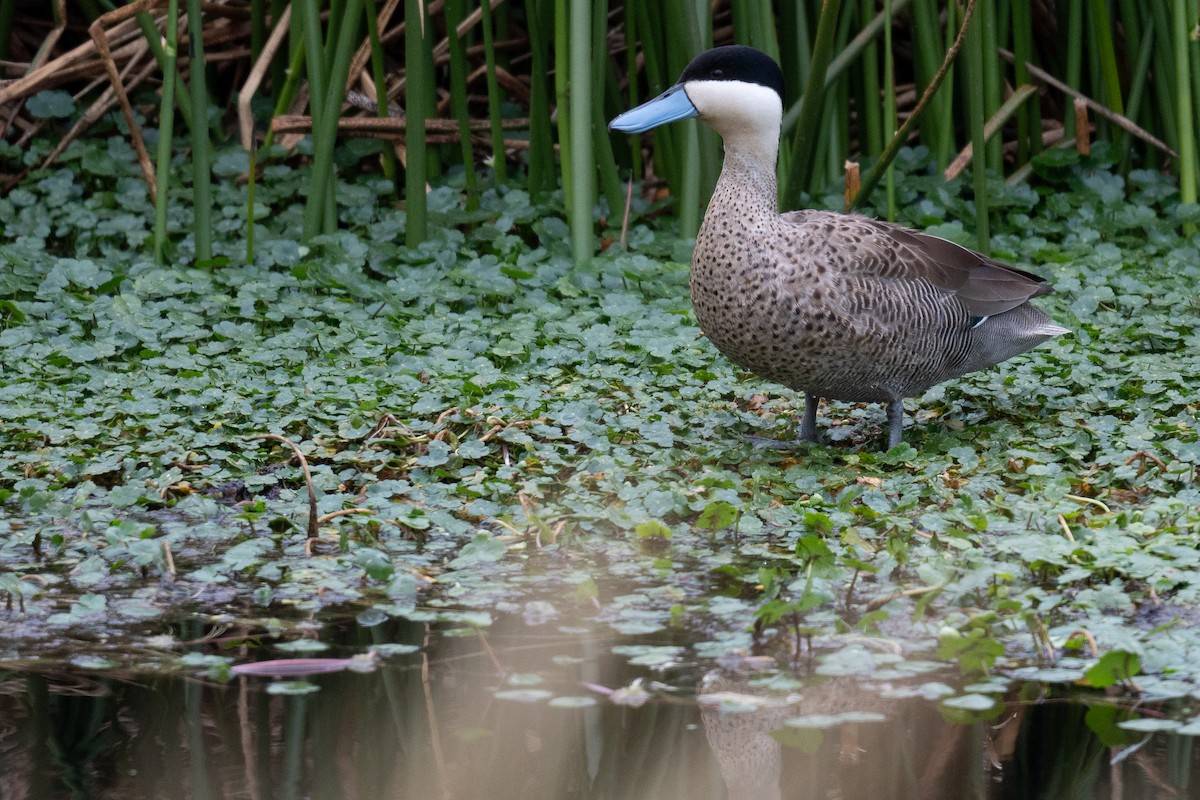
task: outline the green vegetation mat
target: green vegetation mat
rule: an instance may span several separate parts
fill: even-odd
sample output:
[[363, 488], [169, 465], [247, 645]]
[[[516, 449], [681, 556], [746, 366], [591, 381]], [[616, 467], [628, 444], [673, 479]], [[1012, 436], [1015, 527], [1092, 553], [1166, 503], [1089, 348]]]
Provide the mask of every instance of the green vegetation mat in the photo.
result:
[[[793, 439], [803, 398], [737, 371], [700, 336], [687, 302], [688, 242], [638, 208], [624, 252], [614, 243], [585, 268], [573, 267], [560, 198], [492, 188], [468, 214], [455, 184], [430, 192], [431, 240], [414, 250], [403, 246], [404, 212], [386, 206], [386, 185], [371, 177], [339, 184], [341, 232], [300, 248], [302, 170], [271, 165], [257, 194], [254, 263], [245, 262], [243, 160], [218, 152], [216, 260], [197, 267], [185, 240], [166, 269], [146, 255], [153, 210], [126, 146], [119, 138], [74, 144], [55, 171], [35, 175], [0, 201], [0, 614], [0, 661], [51, 659], [51, 640], [122, 663], [171, 663], [173, 652], [144, 623], [191, 610], [279, 630], [317, 609], [347, 605], [471, 628], [502, 612], [524, 613], [530, 625], [586, 626], [626, 634], [688, 633], [701, 660], [751, 646], [755, 633], [779, 655], [810, 646], [826, 674], [899, 674], [954, 660], [969, 672], [1003, 668], [1026, 677], [1078, 678], [1106, 652], [1134, 666], [1110, 675], [1155, 696], [1181, 696], [1200, 684], [1200, 581], [1198, 240], [1177, 233], [1200, 209], [1181, 205], [1169, 179], [1145, 170], [1118, 177], [1102, 142], [1086, 162], [1063, 150], [1039, 156], [1039, 187], [994, 185], [994, 255], [1047, 276], [1058, 292], [1037, 302], [1074, 334], [909, 401], [905, 443], [885, 453], [879, 406], [824, 405], [819, 423], [826, 445], [764, 448], [748, 438]], [[927, 176], [921, 151], [901, 155], [901, 222], [971, 244], [959, 220], [974, 218], [965, 183]], [[310, 461], [318, 515], [332, 514], [308, 540], [308, 496], [299, 466], [281, 441], [245, 438], [270, 433], [294, 440]], [[172, 207], [173, 226], [189, 230], [188, 208]]]

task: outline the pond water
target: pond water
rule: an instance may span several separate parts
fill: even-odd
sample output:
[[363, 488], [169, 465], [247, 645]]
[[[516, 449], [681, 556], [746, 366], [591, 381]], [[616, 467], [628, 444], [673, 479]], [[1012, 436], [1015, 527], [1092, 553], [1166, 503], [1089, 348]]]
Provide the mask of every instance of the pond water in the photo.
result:
[[949, 708], [928, 695], [940, 676], [863, 682], [814, 675], [803, 660], [778, 671], [773, 660], [753, 658], [724, 666], [679, 661], [643, 667], [629, 653], [681, 644], [662, 637], [598, 638], [567, 629], [534, 636], [521, 618], [500, 616], [489, 629], [438, 630], [413, 622], [339, 619], [312, 625], [313, 637], [331, 646], [320, 657], [360, 656], [356, 671], [281, 677], [231, 673], [221, 654], [243, 663], [298, 656], [262, 634], [189, 621], [175, 631], [181, 640], [200, 640], [191, 671], [0, 668], [0, 799], [49, 798], [554, 798], [842, 798], [846, 800], [902, 798], [1194, 798], [1200, 790], [1200, 754], [1191, 737], [1117, 728], [1117, 721], [1139, 716], [1094, 692], [1083, 696], [1033, 683], [1012, 683], [981, 711]]

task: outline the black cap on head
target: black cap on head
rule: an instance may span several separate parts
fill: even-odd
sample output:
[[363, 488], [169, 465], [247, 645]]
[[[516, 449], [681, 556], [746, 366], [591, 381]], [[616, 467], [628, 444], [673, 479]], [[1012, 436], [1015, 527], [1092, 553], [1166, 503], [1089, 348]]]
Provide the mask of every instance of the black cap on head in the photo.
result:
[[681, 75], [679, 84], [694, 80], [715, 80], [738, 81], [758, 84], [775, 90], [782, 100], [784, 87], [782, 70], [773, 59], [757, 49], [741, 45], [728, 45], [707, 50], [692, 60]]

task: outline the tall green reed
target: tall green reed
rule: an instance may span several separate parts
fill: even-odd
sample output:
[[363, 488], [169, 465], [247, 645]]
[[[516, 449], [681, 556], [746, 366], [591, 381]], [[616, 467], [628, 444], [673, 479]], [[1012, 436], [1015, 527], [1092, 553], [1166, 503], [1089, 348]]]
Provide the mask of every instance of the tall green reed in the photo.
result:
[[464, 0], [446, 0], [444, 7], [445, 22], [448, 41], [450, 85], [451, 113], [458, 123], [461, 162], [463, 166], [467, 208], [472, 210], [479, 205], [479, 176], [476, 168], [469, 114], [467, 90], [467, 78], [469, 70], [466, 53], [466, 36], [458, 31], [465, 18]]
[[201, 263], [210, 261], [212, 257], [212, 202], [210, 152], [207, 124], [209, 104], [203, 38], [203, 19], [200, 0], [188, 0], [188, 21], [190, 52], [190, 86], [192, 162], [193, 172], [193, 232], [196, 260]]
[[592, 23], [588, 0], [573, 0], [560, 6], [569, 16], [568, 24], [570, 49], [568, 61], [571, 111], [569, 130], [571, 160], [564, 164], [564, 171], [570, 168], [572, 179], [568, 212], [574, 262], [581, 265], [589, 263], [594, 249], [593, 209], [595, 198], [594, 144], [592, 130], [592, 44], [591, 27]]
[[507, 179], [506, 152], [505, 148], [500, 107], [501, 101], [496, 71], [497, 67], [495, 48], [495, 36], [491, 0], [484, 0], [480, 4], [482, 29], [484, 45], [485, 67], [492, 151], [492, 165], [496, 183], [504, 183]]
[[430, 60], [428, 39], [425, 22], [423, 0], [405, 0], [405, 105], [406, 117], [405, 140], [406, 164], [405, 199], [406, 219], [405, 239], [407, 247], [415, 247], [424, 241], [428, 234], [428, 220], [426, 190], [428, 176], [426, 162], [426, 121], [432, 109], [433, 79], [429, 69]]
[[[980, 252], [986, 254], [990, 252], [990, 238], [989, 197], [987, 189], [987, 170], [985, 150], [987, 140], [985, 129], [987, 111], [984, 94], [978, 91], [969, 91], [968, 96], [968, 107], [971, 144], [973, 153], [972, 170], [976, 224], [976, 245]], [[984, 25], [977, 23], [968, 25], [965, 45], [966, 51], [966, 85], [982, 85], [986, 56], [984, 50], [985, 39]]]
[[[1185, 0], [1172, 0], [1172, 40], [1175, 58], [1175, 77], [1176, 83], [1180, 162], [1179, 166], [1180, 198], [1183, 203], [1195, 204], [1197, 200], [1197, 186], [1195, 128], [1193, 113], [1193, 65], [1196, 61], [1195, 44], [1191, 39], [1191, 27], [1194, 21], [1194, 5]], [[1195, 232], [1195, 226], [1189, 223], [1184, 228], [1190, 234]]]
[[163, 83], [160, 102], [158, 140], [156, 158], [155, 226], [153, 240], [154, 260], [161, 265], [166, 262], [167, 229], [167, 201], [173, 145], [173, 130], [175, 106], [176, 63], [178, 48], [178, 0], [168, 0], [163, 49]]

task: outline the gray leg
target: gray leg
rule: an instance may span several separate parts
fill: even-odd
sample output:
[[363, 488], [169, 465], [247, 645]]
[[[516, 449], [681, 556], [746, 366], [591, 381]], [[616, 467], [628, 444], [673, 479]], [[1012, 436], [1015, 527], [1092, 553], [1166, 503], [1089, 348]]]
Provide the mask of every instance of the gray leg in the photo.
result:
[[887, 403], [887, 417], [889, 425], [889, 449], [901, 443], [904, 424], [904, 411], [902, 399], [893, 399]]
[[816, 423], [817, 411], [819, 403], [819, 397], [810, 393], [806, 393], [805, 398], [805, 409], [800, 428], [799, 435], [799, 439], [804, 441], [819, 442], [816, 427]]

